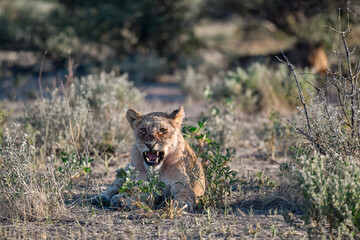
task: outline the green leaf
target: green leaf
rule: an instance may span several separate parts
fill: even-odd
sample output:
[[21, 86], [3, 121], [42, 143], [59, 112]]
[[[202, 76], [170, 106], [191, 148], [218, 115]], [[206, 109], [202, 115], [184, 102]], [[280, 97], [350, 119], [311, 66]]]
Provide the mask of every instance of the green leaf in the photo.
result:
[[201, 134], [197, 136], [194, 136], [196, 137], [194, 138], [199, 140], [204, 138], [204, 136], [205, 135]]
[[194, 132], [198, 129], [195, 127], [190, 127], [189, 130], [189, 132]]
[[126, 171], [122, 168], [117, 170], [116, 169], [117, 174], [116, 177], [118, 178], [125, 179], [126, 177]]
[[63, 162], [64, 163], [68, 161], [68, 157], [61, 157], [61, 159]]
[[165, 188], [167, 185], [163, 182], [159, 182], [158, 185], [160, 188]]

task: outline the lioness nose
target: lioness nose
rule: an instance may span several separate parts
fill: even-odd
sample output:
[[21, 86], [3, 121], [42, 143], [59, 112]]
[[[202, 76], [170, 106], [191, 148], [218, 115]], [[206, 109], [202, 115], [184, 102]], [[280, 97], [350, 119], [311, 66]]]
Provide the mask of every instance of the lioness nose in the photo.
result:
[[146, 142], [145, 145], [150, 149], [152, 149], [155, 145], [157, 141], [153, 141], [151, 142]]

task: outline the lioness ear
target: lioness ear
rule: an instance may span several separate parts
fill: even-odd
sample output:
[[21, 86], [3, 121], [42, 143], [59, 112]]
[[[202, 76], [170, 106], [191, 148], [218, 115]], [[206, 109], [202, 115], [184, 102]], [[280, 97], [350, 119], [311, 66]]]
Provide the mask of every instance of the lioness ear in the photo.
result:
[[135, 129], [140, 123], [141, 122], [137, 120], [140, 120], [142, 118], [142, 114], [133, 109], [129, 109], [126, 114], [126, 117], [132, 129]]
[[175, 128], [180, 129], [182, 124], [183, 119], [185, 116], [184, 110], [182, 105], [180, 108], [175, 110], [170, 114], [168, 115], [171, 120], [171, 123]]

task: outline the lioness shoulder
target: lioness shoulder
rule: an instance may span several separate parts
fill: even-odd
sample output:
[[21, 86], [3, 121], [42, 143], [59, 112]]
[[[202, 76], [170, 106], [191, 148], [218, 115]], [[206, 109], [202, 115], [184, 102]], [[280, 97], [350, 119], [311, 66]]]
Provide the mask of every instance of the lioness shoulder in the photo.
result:
[[[135, 110], [131, 109], [127, 111], [126, 116], [131, 128], [134, 130], [135, 143], [132, 149], [130, 166], [132, 166], [139, 172], [138, 179], [146, 180], [149, 168], [159, 172], [160, 180], [168, 186], [163, 190], [166, 197], [173, 197], [176, 203], [182, 206], [187, 206], [188, 211], [192, 211], [198, 197], [204, 195], [205, 181], [203, 167], [191, 148], [182, 135], [181, 131], [181, 127], [184, 116], [183, 106], [169, 114], [161, 112], [154, 112], [144, 115]], [[104, 192], [99, 195], [97, 199], [102, 201], [104, 204], [109, 203], [113, 208], [118, 206], [122, 196], [118, 194], [118, 190], [121, 185], [121, 181], [117, 178]]]

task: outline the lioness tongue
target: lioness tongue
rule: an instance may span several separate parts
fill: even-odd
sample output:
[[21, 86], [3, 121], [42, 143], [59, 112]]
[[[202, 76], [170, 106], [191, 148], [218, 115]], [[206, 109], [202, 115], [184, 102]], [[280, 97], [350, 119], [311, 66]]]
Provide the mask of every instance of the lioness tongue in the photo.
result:
[[147, 155], [149, 159], [149, 160], [154, 161], [157, 159], [157, 154], [153, 152], [148, 152]]

